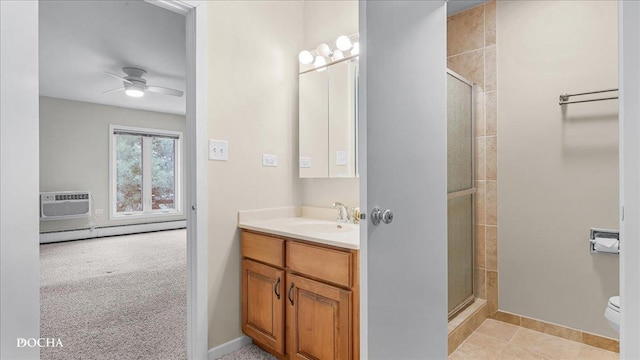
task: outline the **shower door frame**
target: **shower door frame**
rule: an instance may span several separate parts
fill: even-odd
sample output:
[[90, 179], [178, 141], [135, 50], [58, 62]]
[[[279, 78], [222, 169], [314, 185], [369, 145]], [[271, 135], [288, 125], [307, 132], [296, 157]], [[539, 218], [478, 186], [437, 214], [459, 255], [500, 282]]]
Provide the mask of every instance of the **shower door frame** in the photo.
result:
[[477, 201], [476, 176], [476, 127], [475, 110], [477, 85], [459, 74], [448, 68], [447, 67], [446, 73], [466, 84], [471, 87], [471, 136], [472, 140], [471, 149], [471, 161], [472, 187], [468, 189], [458, 191], [447, 194], [447, 201], [468, 195], [472, 196], [471, 216], [472, 222], [471, 226], [472, 230], [472, 266], [472, 274], [471, 278], [472, 294], [465, 300], [460, 303], [452, 310], [448, 312], [448, 320], [452, 319], [469, 306], [475, 301], [477, 292], [475, 277], [476, 267], [476, 259], [475, 252], [476, 243], [475, 228], [476, 224], [475, 221]]

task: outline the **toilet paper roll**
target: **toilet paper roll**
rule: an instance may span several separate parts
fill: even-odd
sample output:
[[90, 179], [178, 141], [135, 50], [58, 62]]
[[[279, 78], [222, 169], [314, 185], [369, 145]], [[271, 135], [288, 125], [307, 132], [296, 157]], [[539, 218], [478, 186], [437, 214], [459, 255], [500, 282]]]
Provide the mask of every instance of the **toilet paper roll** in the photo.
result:
[[619, 242], [617, 239], [607, 238], [602, 238], [596, 237], [595, 240], [595, 245], [594, 247], [597, 252], [614, 253], [619, 253]]

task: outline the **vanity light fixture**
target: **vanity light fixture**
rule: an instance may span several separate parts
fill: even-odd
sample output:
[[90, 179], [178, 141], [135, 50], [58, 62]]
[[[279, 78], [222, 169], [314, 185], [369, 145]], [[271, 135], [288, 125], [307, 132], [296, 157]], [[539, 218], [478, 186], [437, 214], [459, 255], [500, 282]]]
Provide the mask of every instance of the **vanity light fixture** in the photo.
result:
[[315, 60], [313, 64], [316, 69], [317, 67], [317, 71], [321, 72], [326, 70], [326, 67], [323, 65], [326, 65], [326, 59], [322, 56], [316, 56]]
[[351, 55], [359, 55], [359, 42], [355, 42], [351, 50]]
[[307, 50], [302, 50], [299, 55], [299, 59], [300, 63], [305, 64], [309, 64], [313, 62], [314, 61], [314, 57], [311, 53], [311, 52]]
[[331, 60], [334, 61], [340, 60], [344, 58], [344, 55], [342, 51], [340, 50], [334, 50], [333, 53], [332, 57], [331, 55]]
[[324, 71], [328, 62], [335, 62], [344, 59], [347, 55], [345, 52], [349, 51], [349, 56], [355, 56], [359, 54], [359, 42], [357, 41], [359, 38], [358, 34], [348, 36], [342, 35], [338, 37], [335, 43], [336, 49], [332, 49], [327, 43], [320, 43], [315, 50], [304, 50], [299, 53], [299, 62], [304, 65], [312, 64], [317, 71]]
[[344, 51], [348, 51], [352, 49], [353, 45], [351, 41], [348, 36], [342, 35], [337, 38], [336, 42], [336, 46], [339, 50]]
[[322, 56], [325, 57], [331, 57], [333, 56], [333, 52], [331, 48], [325, 43], [321, 43], [317, 48], [317, 53]]

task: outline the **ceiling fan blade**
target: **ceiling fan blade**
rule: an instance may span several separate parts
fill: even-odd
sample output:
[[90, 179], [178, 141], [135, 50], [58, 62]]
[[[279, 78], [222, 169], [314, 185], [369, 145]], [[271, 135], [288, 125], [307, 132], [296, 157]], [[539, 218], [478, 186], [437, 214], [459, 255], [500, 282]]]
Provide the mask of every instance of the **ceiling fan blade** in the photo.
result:
[[133, 84], [132, 82], [118, 75], [105, 71], [102, 71], [106, 74], [116, 78], [120, 80], [129, 84]]
[[124, 90], [124, 88], [122, 87], [118, 87], [120, 88], [117, 88], [103, 92], [103, 94], [106, 94], [115, 92]]
[[179, 97], [183, 97], [184, 92], [179, 90], [169, 88], [154, 86], [147, 86], [147, 90], [153, 92], [162, 94], [175, 96]]

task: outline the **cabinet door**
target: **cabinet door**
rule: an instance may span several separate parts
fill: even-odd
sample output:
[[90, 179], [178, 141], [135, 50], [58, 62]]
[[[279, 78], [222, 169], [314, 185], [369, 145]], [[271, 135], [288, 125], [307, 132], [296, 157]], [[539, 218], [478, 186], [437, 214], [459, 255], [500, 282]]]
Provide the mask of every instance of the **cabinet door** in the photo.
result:
[[279, 354], [284, 354], [284, 298], [285, 282], [284, 271], [249, 260], [243, 258], [242, 265], [242, 328], [244, 333], [255, 341]]
[[287, 351], [290, 359], [348, 360], [352, 358], [352, 315], [351, 311], [352, 301], [352, 292], [287, 273]]

